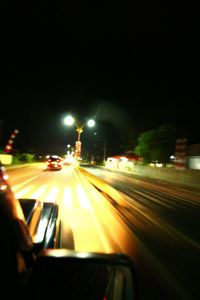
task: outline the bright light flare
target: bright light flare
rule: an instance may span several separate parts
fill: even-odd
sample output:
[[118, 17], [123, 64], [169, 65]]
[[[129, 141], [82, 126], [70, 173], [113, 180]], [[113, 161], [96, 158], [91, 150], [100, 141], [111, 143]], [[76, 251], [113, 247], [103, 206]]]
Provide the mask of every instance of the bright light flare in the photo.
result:
[[8, 174], [4, 174], [3, 177], [3, 178], [6, 182], [9, 178]]
[[9, 186], [5, 185], [1, 185], [0, 188], [1, 191], [7, 190], [5, 189]]
[[91, 120], [88, 120], [87, 124], [89, 127], [93, 127], [95, 125], [95, 121], [93, 119], [89, 119]]
[[68, 126], [69, 126], [73, 125], [75, 121], [73, 117], [69, 115], [70, 116], [65, 117], [64, 120], [64, 124]]

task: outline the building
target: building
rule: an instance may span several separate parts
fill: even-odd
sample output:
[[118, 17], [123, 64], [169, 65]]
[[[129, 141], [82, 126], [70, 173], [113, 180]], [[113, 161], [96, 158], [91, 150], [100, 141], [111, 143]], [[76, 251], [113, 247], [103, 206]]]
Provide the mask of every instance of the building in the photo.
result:
[[134, 165], [138, 162], [139, 158], [135, 155], [130, 154], [128, 155], [118, 155], [112, 156], [107, 158], [105, 166], [108, 168], [112, 169], [116, 169], [128, 171], [133, 171], [134, 169]]
[[193, 145], [189, 145], [187, 149], [187, 168], [189, 169], [200, 170], [200, 144], [191, 144]]

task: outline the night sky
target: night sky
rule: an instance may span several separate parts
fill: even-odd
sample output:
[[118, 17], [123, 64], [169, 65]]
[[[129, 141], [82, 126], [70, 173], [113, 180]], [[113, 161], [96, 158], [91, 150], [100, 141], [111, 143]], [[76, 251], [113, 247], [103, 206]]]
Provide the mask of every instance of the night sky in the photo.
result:
[[197, 25], [197, 14], [190, 3], [184, 4], [180, 7], [165, 7], [165, 2], [155, 1], [140, 1], [129, 3], [114, 3], [110, 1], [90, 4], [83, 1], [65, 1], [51, 4], [46, 1], [28, 1], [15, 4], [5, 12], [5, 42], [4, 47], [7, 67], [6, 76], [2, 73], [3, 85], [1, 96], [0, 124], [1, 128], [0, 146], [3, 147], [13, 129], [17, 128], [19, 132], [14, 147], [20, 150], [35, 148], [39, 151], [56, 151], [56, 147], [61, 148], [74, 142], [76, 138], [75, 128], [67, 128], [62, 122], [64, 116], [69, 113], [73, 114], [79, 122], [85, 123], [88, 118], [95, 118], [97, 124], [93, 131], [87, 128], [82, 135], [83, 142], [93, 144], [97, 138], [99, 144], [107, 141], [113, 152], [118, 151], [118, 143], [121, 137], [130, 132], [137, 133], [155, 128], [166, 123], [173, 122], [187, 129], [190, 143], [200, 142], [199, 83], [199, 53]]

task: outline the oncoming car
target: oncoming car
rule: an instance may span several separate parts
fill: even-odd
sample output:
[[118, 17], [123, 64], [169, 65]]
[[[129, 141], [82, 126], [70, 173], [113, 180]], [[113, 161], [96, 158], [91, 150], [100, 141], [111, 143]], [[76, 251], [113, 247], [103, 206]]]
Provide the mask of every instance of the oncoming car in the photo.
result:
[[62, 158], [56, 155], [51, 155], [53, 156], [49, 156], [47, 162], [47, 169], [50, 170], [61, 170], [62, 168], [63, 163]]

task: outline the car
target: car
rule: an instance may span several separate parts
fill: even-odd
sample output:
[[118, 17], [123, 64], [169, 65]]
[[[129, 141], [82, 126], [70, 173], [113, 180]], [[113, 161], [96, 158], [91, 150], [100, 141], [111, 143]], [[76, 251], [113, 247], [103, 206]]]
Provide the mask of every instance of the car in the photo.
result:
[[47, 164], [47, 169], [50, 170], [61, 170], [63, 165], [63, 161], [62, 158], [57, 155], [52, 155], [48, 157]]
[[[0, 165], [0, 258], [1, 286], [0, 297], [9, 299], [14, 296], [21, 299], [31, 298], [36, 299], [101, 300], [126, 300], [139, 299], [137, 276], [136, 269], [132, 261], [126, 254], [118, 253], [108, 253], [79, 252], [69, 249], [60, 247], [59, 241], [61, 236], [60, 223], [58, 219], [58, 213], [59, 207], [53, 203], [42, 203], [36, 199], [32, 199], [20, 200], [15, 198], [7, 176], [5, 170]], [[43, 228], [41, 233], [39, 227]]]

